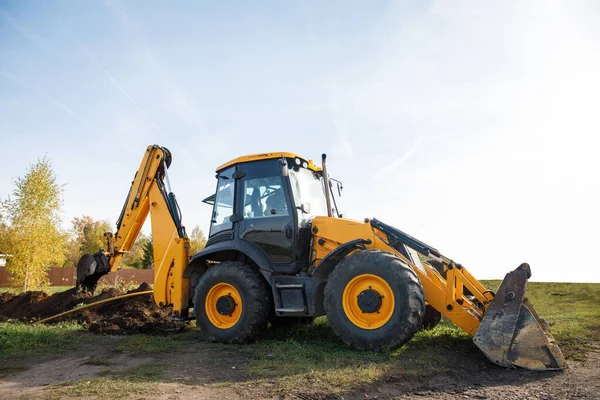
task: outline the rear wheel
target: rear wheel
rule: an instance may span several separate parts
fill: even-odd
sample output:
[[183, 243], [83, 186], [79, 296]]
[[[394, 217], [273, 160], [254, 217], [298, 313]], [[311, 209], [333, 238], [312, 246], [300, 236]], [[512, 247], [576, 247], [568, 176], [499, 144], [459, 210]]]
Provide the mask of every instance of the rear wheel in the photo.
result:
[[243, 263], [237, 262], [222, 262], [208, 269], [206, 273], [201, 277], [195, 289], [194, 304], [194, 311], [197, 325], [210, 341], [233, 343], [246, 343], [257, 339], [260, 333], [267, 327], [270, 301], [270, 295], [267, 284], [259, 273]]
[[331, 274], [325, 289], [324, 303], [327, 317], [334, 331], [345, 343], [362, 350], [370, 349], [378, 351], [398, 347], [409, 341], [416, 332], [420, 329], [425, 309], [424, 293], [418, 277], [412, 269], [393, 254], [377, 250], [364, 250], [350, 255], [340, 262]]

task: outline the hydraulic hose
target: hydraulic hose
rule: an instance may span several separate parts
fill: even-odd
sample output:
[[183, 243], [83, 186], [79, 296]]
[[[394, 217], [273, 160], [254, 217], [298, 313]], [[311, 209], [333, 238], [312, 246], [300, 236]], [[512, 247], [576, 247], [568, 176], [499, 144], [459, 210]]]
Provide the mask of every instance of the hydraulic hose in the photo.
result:
[[34, 323], [43, 323], [60, 317], [68, 314], [98, 305], [120, 299], [132, 297], [140, 295], [148, 294], [152, 294], [153, 290], [145, 291], [125, 294], [111, 298], [102, 300], [69, 310], [41, 320]]

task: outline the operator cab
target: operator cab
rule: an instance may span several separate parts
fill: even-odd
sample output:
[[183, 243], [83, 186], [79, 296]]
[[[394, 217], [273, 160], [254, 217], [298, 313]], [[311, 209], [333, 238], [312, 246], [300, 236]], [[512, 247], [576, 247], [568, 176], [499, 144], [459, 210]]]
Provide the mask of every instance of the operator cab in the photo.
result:
[[283, 152], [251, 155], [237, 158], [217, 168], [217, 186], [215, 194], [206, 198], [204, 202], [212, 205], [213, 209], [207, 247], [215, 243], [227, 241], [239, 241], [238, 245], [246, 254], [249, 248], [260, 253], [267, 258], [275, 273], [296, 274], [307, 268], [311, 236], [311, 221], [314, 216], [328, 216], [322, 169], [306, 159], [296, 154]]

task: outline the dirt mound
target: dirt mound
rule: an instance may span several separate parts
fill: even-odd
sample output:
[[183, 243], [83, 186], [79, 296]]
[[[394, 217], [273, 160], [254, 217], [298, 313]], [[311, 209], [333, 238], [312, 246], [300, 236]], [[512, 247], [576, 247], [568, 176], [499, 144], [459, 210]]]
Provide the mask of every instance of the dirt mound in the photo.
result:
[[1, 292], [0, 295], [0, 306], [4, 304], [6, 302], [14, 297], [14, 295], [8, 292]]
[[[55, 323], [70, 321], [77, 321], [83, 324], [92, 332], [114, 334], [160, 331], [176, 327], [171, 321], [169, 309], [157, 307], [150, 293], [137, 296], [113, 301], [72, 313], [48, 322]], [[51, 296], [43, 292], [33, 291], [15, 295], [4, 292], [0, 297], [0, 321], [15, 320], [31, 322], [49, 317], [75, 308], [79, 306], [115, 297], [126, 292], [115, 288], [105, 289], [95, 297], [88, 294], [77, 294], [74, 288]], [[151, 290], [150, 284], [142, 283], [139, 287], [126, 293], [136, 293]]]

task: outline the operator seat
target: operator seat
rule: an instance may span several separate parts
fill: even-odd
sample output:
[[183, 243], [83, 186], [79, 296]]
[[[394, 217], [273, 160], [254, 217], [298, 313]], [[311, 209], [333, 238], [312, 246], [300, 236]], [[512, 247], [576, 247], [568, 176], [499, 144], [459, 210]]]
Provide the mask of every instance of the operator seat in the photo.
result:
[[278, 216], [287, 215], [287, 205], [285, 196], [283, 192], [283, 188], [279, 188], [274, 190], [274, 192], [268, 197], [266, 201], [266, 205], [265, 216]]
[[254, 218], [258, 217], [262, 217], [264, 216], [264, 212], [262, 204], [260, 198], [260, 189], [255, 187], [252, 191], [250, 203], [251, 208]]

